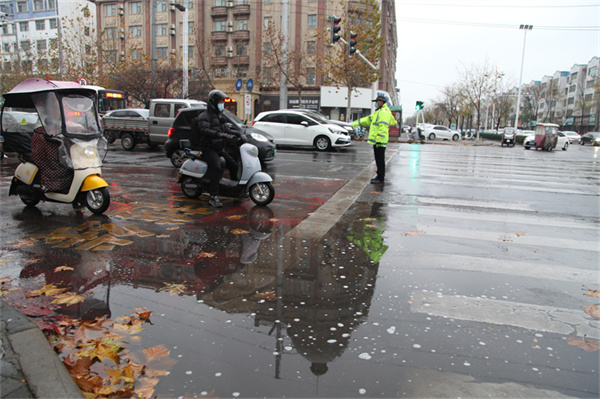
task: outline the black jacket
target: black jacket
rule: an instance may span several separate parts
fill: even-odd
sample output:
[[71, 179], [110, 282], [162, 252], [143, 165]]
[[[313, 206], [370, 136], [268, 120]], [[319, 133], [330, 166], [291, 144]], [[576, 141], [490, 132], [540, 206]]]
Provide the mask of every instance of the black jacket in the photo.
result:
[[222, 151], [224, 148], [225, 138], [221, 135], [224, 133], [230, 134], [229, 130], [225, 124], [226, 121], [223, 115], [210, 104], [208, 104], [207, 110], [203, 112], [195, 118], [194, 122], [196, 133], [198, 136], [198, 144], [201, 150], [212, 149], [216, 151]]

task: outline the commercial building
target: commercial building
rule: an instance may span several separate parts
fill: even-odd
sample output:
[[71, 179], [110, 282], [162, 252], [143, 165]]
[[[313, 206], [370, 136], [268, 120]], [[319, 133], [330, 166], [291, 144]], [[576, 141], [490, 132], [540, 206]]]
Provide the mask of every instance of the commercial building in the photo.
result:
[[[292, 86], [288, 85], [287, 103], [282, 108], [308, 108], [320, 110], [335, 119], [346, 119], [347, 95], [341, 87], [338, 98], [332, 99], [331, 91], [324, 94], [322, 88], [330, 83], [315, 60], [332, 49], [329, 43], [317, 37], [318, 32], [326, 31], [329, 15], [343, 15], [342, 5], [336, 0], [177, 0], [188, 12], [181, 12], [174, 0], [96, 0], [98, 33], [102, 38], [104, 47], [113, 52], [112, 56], [135, 57], [142, 51], [148, 54], [154, 54], [158, 62], [174, 54], [183, 54], [183, 28], [187, 33], [189, 78], [202, 79], [203, 71], [208, 73], [215, 86], [229, 94], [237, 105], [237, 114], [251, 119], [260, 111], [280, 108], [280, 97], [278, 85], [268, 85], [264, 74], [270, 65], [264, 65], [263, 54], [266, 33], [272, 24], [280, 26], [286, 14], [289, 18], [289, 46], [292, 51], [303, 49], [317, 56], [306, 60], [301, 100]], [[370, 112], [371, 100], [378, 94], [386, 94], [392, 105], [397, 104], [395, 75], [398, 44], [397, 40], [394, 1], [380, 0], [382, 35], [385, 40], [385, 50], [378, 66], [381, 77], [375, 88], [365, 88], [353, 92], [351, 103], [352, 111], [356, 116]], [[358, 1], [345, 2], [345, 8], [351, 3], [360, 5]], [[182, 20], [187, 13], [187, 21]]]

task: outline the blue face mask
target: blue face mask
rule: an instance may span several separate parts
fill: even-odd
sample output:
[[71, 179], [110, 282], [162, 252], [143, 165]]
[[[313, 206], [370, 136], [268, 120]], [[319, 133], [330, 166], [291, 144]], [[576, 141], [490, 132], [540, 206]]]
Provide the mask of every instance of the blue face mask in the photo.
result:
[[223, 111], [224, 109], [224, 104], [222, 103], [221, 103], [217, 104], [217, 106], [219, 111]]

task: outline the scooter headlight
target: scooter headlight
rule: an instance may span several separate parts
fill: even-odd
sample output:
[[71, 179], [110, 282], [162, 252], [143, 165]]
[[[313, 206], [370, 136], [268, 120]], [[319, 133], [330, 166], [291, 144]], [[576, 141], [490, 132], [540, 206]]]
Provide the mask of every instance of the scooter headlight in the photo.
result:
[[94, 146], [89, 145], [84, 148], [84, 153], [86, 157], [92, 158], [96, 156], [96, 147]]
[[257, 147], [256, 146], [252, 146], [252, 148], [250, 150], [252, 155], [258, 157], [259, 155], [259, 151]]

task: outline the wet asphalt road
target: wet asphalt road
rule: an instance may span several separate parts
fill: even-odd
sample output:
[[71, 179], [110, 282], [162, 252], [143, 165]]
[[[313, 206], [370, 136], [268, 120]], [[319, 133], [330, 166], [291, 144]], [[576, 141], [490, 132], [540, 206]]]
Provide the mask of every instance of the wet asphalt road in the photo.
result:
[[[105, 162], [104, 175], [111, 185], [112, 204], [105, 216], [78, 215], [67, 205], [43, 203], [27, 210], [16, 197], [6, 197], [14, 160], [3, 161], [0, 184], [2, 239], [0, 257], [1, 277], [11, 277], [25, 286], [55, 282], [85, 294], [89, 299], [73, 311], [76, 316], [104, 314], [116, 318], [142, 305], [152, 311], [152, 322], [142, 333], [142, 346], [166, 345], [176, 362], [155, 388], [157, 396], [285, 397], [598, 397], [598, 352], [587, 352], [571, 343], [570, 338], [599, 340], [598, 321], [583, 312], [582, 306], [600, 302], [583, 295], [582, 285], [598, 290], [600, 148], [573, 146], [567, 151], [546, 152], [459, 143], [424, 145], [392, 144], [385, 187], [362, 184], [344, 214], [315, 239], [307, 220], [331, 221], [321, 210], [372, 165], [372, 154], [366, 143], [355, 143], [351, 148], [323, 154], [307, 150], [281, 150], [265, 170], [275, 178], [276, 198], [267, 208], [254, 207], [250, 201], [225, 200], [225, 208], [215, 213], [204, 200], [187, 200], [175, 182], [176, 171], [162, 154], [140, 147], [130, 154], [115, 146]], [[76, 268], [68, 277], [53, 271], [62, 264]], [[181, 284], [181, 295], [161, 290], [166, 284]]]

